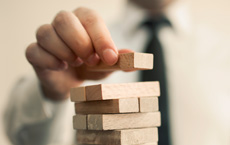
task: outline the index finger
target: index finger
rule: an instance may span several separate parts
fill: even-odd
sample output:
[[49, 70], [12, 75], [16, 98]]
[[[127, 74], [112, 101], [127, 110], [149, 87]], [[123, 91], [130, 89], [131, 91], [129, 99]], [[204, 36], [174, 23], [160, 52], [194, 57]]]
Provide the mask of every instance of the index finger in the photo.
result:
[[95, 47], [96, 52], [102, 60], [102, 61], [108, 65], [112, 65], [116, 63], [118, 59], [118, 51], [111, 37], [110, 33], [107, 28], [102, 18], [94, 11], [87, 8], [83, 8], [81, 7], [74, 11], [74, 13], [78, 18], [89, 35], [93, 43], [94, 49]]

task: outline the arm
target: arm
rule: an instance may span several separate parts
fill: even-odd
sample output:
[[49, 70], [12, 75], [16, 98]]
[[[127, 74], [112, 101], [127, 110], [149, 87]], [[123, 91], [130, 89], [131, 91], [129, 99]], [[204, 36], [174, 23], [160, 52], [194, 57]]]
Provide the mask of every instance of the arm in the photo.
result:
[[[5, 125], [6, 131], [11, 141], [15, 144], [30, 144], [37, 145], [45, 144], [70, 143], [63, 140], [69, 140], [62, 134], [71, 134], [72, 127], [72, 123], [69, 122], [72, 120], [72, 114], [68, 115], [69, 110], [74, 111], [74, 109], [66, 109], [70, 106], [68, 102], [70, 88], [79, 86], [86, 80], [98, 80], [104, 78], [112, 72], [92, 72], [86, 69], [89, 66], [95, 66], [101, 61], [108, 65], [112, 65], [116, 63], [118, 58], [118, 53], [131, 52], [127, 50], [118, 51], [113, 42], [109, 32], [100, 16], [95, 12], [86, 8], [79, 8], [73, 12], [62, 11], [58, 13], [51, 24], [47, 24], [42, 26], [38, 29], [36, 34], [37, 42], [30, 44], [26, 50], [26, 57], [34, 69], [38, 79], [38, 81], [34, 81], [25, 79], [20, 81], [13, 90], [7, 110], [5, 121]], [[71, 129], [65, 129], [70, 127]]]

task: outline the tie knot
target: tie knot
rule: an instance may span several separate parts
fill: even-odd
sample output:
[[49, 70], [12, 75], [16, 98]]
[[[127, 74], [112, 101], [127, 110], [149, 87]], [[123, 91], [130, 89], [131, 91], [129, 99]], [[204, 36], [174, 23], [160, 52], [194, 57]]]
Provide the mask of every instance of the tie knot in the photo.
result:
[[142, 23], [142, 26], [146, 27], [152, 31], [158, 30], [157, 29], [158, 27], [164, 25], [172, 26], [170, 22], [165, 16], [160, 16], [162, 17], [158, 17], [153, 19], [154, 18], [149, 18]]

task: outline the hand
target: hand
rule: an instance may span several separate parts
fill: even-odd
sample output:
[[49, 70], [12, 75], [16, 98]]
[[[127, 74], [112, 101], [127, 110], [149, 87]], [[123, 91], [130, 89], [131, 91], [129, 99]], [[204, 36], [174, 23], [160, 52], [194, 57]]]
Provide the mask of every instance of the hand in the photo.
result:
[[[112, 72], [91, 72], [86, 69], [86, 66], [92, 66], [97, 65], [101, 60], [108, 65], [112, 65], [116, 63], [118, 59], [118, 51], [103, 20], [95, 11], [85, 8], [79, 8], [72, 12], [62, 11], [58, 13], [51, 24], [47, 24], [42, 26], [38, 29], [36, 34], [37, 42], [30, 44], [26, 50], [26, 58], [32, 65], [40, 81], [44, 95], [48, 98], [55, 100], [62, 100], [68, 98], [70, 88], [80, 86], [84, 80], [96, 80], [104, 78]], [[121, 52], [131, 52], [128, 50], [121, 50]]]

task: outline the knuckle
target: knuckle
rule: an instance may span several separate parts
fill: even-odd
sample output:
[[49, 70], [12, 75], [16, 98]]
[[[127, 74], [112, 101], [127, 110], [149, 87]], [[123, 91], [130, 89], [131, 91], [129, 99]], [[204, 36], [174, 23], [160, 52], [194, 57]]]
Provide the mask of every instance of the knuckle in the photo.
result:
[[75, 11], [76, 13], [88, 10], [86, 7], [78, 7]]
[[82, 14], [93, 11], [93, 10], [90, 9], [85, 7], [79, 7], [73, 12], [78, 15], [78, 14]]
[[81, 21], [83, 26], [89, 26], [103, 20], [98, 13], [94, 10], [83, 7], [80, 7], [78, 8], [74, 11], [75, 15], [76, 15], [82, 19], [82, 21]]
[[53, 24], [56, 26], [61, 26], [65, 24], [67, 19], [66, 18], [68, 14], [68, 12], [63, 10], [59, 12], [54, 19]]
[[38, 30], [37, 31], [36, 36], [37, 40], [39, 43], [43, 43], [47, 41], [49, 38], [52, 32], [52, 26], [48, 24], [46, 24], [41, 26], [40, 26]]
[[97, 18], [96, 18], [92, 15], [87, 15], [84, 19], [84, 25], [87, 26], [95, 24], [97, 22]]
[[84, 13], [83, 22], [82, 20], [83, 26], [90, 26], [102, 20], [96, 13], [97, 12], [92, 11], [88, 11]]

